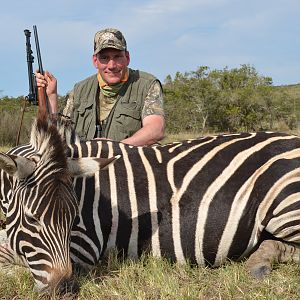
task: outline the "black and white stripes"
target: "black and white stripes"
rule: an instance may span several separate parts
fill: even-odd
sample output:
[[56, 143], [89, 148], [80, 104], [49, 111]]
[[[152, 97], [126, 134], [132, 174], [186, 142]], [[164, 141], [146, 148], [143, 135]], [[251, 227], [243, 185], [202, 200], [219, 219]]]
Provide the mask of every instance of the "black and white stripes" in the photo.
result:
[[[160, 146], [144, 147], [135, 147], [112, 141], [102, 141], [96, 140], [81, 142], [72, 135], [67, 133], [66, 137], [72, 137], [73, 143], [67, 142], [67, 156], [70, 162], [79, 161], [82, 168], [89, 163], [81, 158], [118, 158], [104, 170], [91, 177], [77, 176], [73, 179], [74, 190], [77, 196], [76, 208], [78, 212], [76, 218], [74, 213], [69, 213], [68, 220], [75, 220], [71, 230], [70, 255], [73, 262], [84, 268], [89, 268], [97, 263], [109, 249], [116, 248], [123, 254], [130, 257], [137, 257], [146, 251], [156, 256], [168, 257], [171, 261], [188, 262], [199, 265], [219, 266], [227, 259], [241, 259], [248, 255], [268, 236], [296, 245], [300, 244], [300, 138], [293, 135], [268, 132], [259, 132], [205, 137]], [[270, 243], [252, 255], [249, 261], [249, 269], [256, 276], [264, 275], [276, 258], [273, 250], [270, 261], [260, 261], [261, 252], [275, 245]], [[9, 214], [13, 185], [13, 179], [1, 172], [1, 204]], [[9, 153], [34, 158], [39, 153], [38, 146], [31, 144], [15, 148]], [[53, 226], [61, 226], [60, 221], [53, 217]], [[60, 248], [60, 240], [55, 240], [56, 247]], [[25, 211], [14, 208], [19, 215]], [[58, 127], [59, 131], [66, 133], [65, 129]], [[66, 221], [63, 231], [69, 227]], [[29, 195], [30, 202], [36, 200]]]
[[[292, 135], [262, 132], [207, 137], [163, 146], [145, 147], [133, 147], [110, 141], [99, 142], [94, 141], [73, 145], [70, 149], [70, 155], [75, 157], [99, 155], [103, 157], [121, 155], [121, 159], [93, 180], [87, 179], [75, 183], [75, 188], [81, 200], [81, 223], [73, 228], [83, 233], [84, 223], [95, 224], [89, 235], [97, 252], [87, 246], [93, 259], [84, 262], [92, 265], [108, 248], [116, 246], [129, 256], [138, 256], [143, 251], [150, 251], [155, 255], [168, 257], [175, 261], [188, 261], [202, 265], [208, 264], [215, 266], [220, 265], [227, 258], [241, 258], [250, 252], [260, 239], [262, 231], [266, 231], [279, 238], [283, 238], [289, 241], [299, 241], [298, 227], [300, 222], [299, 174], [300, 162], [300, 138]], [[76, 250], [76, 241], [72, 245]], [[94, 190], [95, 185], [100, 189]]]

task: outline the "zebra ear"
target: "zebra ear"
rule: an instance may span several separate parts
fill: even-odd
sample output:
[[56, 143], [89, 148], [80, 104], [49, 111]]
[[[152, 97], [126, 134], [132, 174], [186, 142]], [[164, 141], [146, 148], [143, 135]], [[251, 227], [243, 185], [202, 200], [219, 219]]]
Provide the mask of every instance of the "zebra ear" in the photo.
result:
[[91, 177], [101, 169], [103, 170], [104, 169], [114, 162], [121, 156], [119, 155], [114, 157], [108, 158], [102, 158], [88, 157], [73, 159], [75, 158], [68, 158], [68, 169], [72, 177]]
[[35, 162], [31, 160], [21, 156], [10, 155], [2, 152], [0, 152], [0, 169], [12, 176], [17, 178], [18, 179], [22, 179], [27, 177], [31, 174], [32, 174], [36, 166]]

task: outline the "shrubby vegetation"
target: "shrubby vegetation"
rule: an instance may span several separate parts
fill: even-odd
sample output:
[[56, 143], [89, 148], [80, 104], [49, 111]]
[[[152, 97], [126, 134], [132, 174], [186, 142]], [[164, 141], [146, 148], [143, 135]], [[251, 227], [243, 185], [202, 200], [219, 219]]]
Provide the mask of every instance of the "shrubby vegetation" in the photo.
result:
[[226, 68], [222, 70], [211, 70], [207, 67], [203, 66], [194, 71], [182, 74], [178, 72], [173, 80], [170, 75], [166, 78], [164, 86], [165, 94], [165, 106], [167, 117], [168, 132], [176, 133], [183, 132], [197, 132], [204, 133], [209, 131], [218, 132], [233, 132], [244, 131], [271, 130], [283, 130], [296, 129], [299, 110], [295, 104], [300, 100], [283, 89], [274, 88], [271, 77], [259, 76], [256, 70], [252, 67], [248, 65], [243, 65], [239, 68], [231, 69]]
[[[0, 145], [15, 145], [17, 136], [19, 129], [22, 116], [22, 112], [24, 101], [23, 97], [14, 98], [8, 97], [3, 97], [0, 101], [0, 116], [1, 114], [0, 123]], [[33, 116], [35, 116], [37, 112], [37, 107], [30, 105], [27, 102], [26, 106], [24, 116], [23, 114], [22, 127], [20, 133], [20, 142], [25, 143], [29, 141], [30, 132], [32, 120]]]
[[[20, 131], [20, 137], [19, 142], [21, 144], [29, 142], [32, 120], [37, 114], [38, 109], [37, 106], [31, 104], [24, 100], [24, 97], [22, 96], [15, 98], [6, 96], [1, 98], [0, 99], [0, 146], [13, 146], [16, 144], [16, 140], [19, 129]], [[24, 108], [24, 101], [25, 103], [25, 108], [23, 116], [23, 121], [22, 118], [22, 111]], [[59, 98], [59, 103], [63, 102], [61, 95]], [[22, 119], [22, 124], [21, 131], [20, 128], [20, 124]]]
[[[241, 65], [240, 68], [217, 70], [211, 70], [205, 66], [201, 66], [195, 71], [183, 73], [178, 72], [173, 79], [169, 76], [165, 79], [164, 86], [166, 119], [167, 117], [167, 135], [173, 134], [184, 133], [201, 135], [210, 132], [233, 132], [267, 130], [277, 130], [281, 131], [300, 130], [300, 85], [279, 87], [272, 86], [272, 78], [259, 75], [253, 66]], [[24, 97], [12, 98], [3, 96], [0, 100], [0, 145], [14, 145], [19, 127]], [[20, 139], [21, 143], [28, 142], [32, 119], [36, 114], [38, 108], [27, 103]], [[64, 97], [60, 95], [59, 99], [60, 107], [64, 101]]]

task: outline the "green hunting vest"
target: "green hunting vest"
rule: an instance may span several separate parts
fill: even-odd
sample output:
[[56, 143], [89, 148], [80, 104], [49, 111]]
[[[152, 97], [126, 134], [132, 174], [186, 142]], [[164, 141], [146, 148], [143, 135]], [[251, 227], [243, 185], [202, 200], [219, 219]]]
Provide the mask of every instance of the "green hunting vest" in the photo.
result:
[[[129, 69], [129, 76], [128, 81], [124, 84], [120, 90], [115, 104], [101, 129], [101, 137], [119, 141], [131, 136], [142, 127], [142, 123], [141, 116], [145, 98], [152, 83], [157, 80], [155, 77], [150, 74], [136, 70]], [[74, 98], [73, 119], [75, 123], [75, 130], [82, 140], [89, 140], [94, 138], [99, 117], [97, 111], [97, 106], [99, 102], [99, 86], [97, 77], [97, 73], [80, 82], [74, 86]]]

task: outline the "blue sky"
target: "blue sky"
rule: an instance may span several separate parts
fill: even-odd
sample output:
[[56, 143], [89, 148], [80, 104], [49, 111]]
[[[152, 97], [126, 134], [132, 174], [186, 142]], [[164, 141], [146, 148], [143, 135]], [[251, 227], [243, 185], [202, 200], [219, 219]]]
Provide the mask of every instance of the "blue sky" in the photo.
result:
[[35, 57], [34, 69], [38, 68], [32, 26], [37, 25], [44, 69], [51, 71], [57, 77], [59, 94], [63, 95], [73, 87], [74, 83], [94, 73], [95, 69], [92, 64], [93, 39], [95, 32], [106, 27], [119, 28], [125, 35], [131, 56], [130, 67], [153, 73], [163, 82], [168, 74], [174, 76], [176, 72], [187, 72], [196, 70], [198, 66], [207, 66], [211, 69], [235, 68], [245, 63], [255, 67], [260, 75], [272, 77], [274, 85], [292, 84], [300, 83], [300, 20], [299, 16], [300, 0], [253, 0], [249, 1], [237, 0], [122, 0], [118, 1], [86, 0], [71, 0], [31, 1], [17, 0], [15, 1], [2, 1], [0, 13], [0, 29], [1, 33], [0, 46], [0, 96], [9, 96], [14, 97], [28, 94], [28, 85], [24, 29], [29, 29], [32, 33], [32, 46]]

